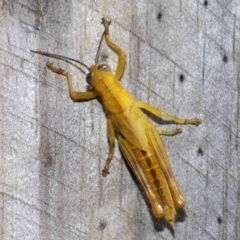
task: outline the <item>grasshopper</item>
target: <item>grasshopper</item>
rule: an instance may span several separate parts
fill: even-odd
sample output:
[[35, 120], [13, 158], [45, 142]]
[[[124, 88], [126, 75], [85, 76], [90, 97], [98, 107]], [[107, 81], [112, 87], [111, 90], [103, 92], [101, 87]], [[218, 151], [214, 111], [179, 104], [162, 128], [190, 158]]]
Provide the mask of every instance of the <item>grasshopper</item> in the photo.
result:
[[[107, 134], [109, 149], [108, 157], [105, 165], [102, 171], [104, 177], [108, 175], [111, 161], [114, 155], [114, 140], [117, 138], [121, 152], [144, 190], [151, 207], [153, 214], [156, 218], [162, 218], [166, 220], [173, 229], [175, 218], [177, 208], [184, 208], [186, 201], [179, 187], [172, 171], [164, 145], [160, 136], [163, 135], [173, 136], [183, 131], [178, 128], [170, 132], [158, 129], [153, 125], [147, 116], [143, 113], [143, 109], [161, 118], [166, 118], [177, 124], [187, 124], [200, 125], [201, 119], [183, 119], [169, 114], [146, 103], [136, 100], [123, 86], [120, 81], [124, 71], [126, 59], [126, 54], [119, 46], [110, 40], [109, 31], [110, 22], [106, 18], [102, 18], [102, 23], [105, 29], [102, 36], [95, 59], [95, 64], [90, 67], [77, 60], [63, 56], [45, 52], [33, 51], [32, 52], [51, 57], [67, 61], [73, 61], [78, 63], [85, 67], [89, 72], [86, 77], [87, 83], [92, 86], [92, 90], [85, 92], [74, 91], [72, 84], [72, 79], [70, 73], [47, 62], [46, 66], [50, 70], [55, 73], [65, 76], [68, 82], [69, 94], [73, 101], [83, 101], [98, 98], [102, 104], [106, 114], [107, 122]], [[115, 74], [114, 75], [109, 65], [104, 63], [98, 63], [99, 50], [101, 43], [104, 38], [108, 46], [115, 51], [118, 57], [118, 61]]]

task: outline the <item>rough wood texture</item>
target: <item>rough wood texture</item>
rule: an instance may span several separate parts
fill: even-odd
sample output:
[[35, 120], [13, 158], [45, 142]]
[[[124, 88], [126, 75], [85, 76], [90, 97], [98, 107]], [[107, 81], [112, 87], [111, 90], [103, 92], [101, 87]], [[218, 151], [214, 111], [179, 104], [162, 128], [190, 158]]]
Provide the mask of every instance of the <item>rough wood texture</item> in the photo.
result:
[[[163, 239], [200, 239], [225, 240], [240, 239], [240, 222], [239, 100], [240, 64], [240, 0], [227, 1], [219, 0], [187, 0], [177, 1], [161, 0], [86, 1], [2, 0], [0, 4], [0, 142], [0, 239], [47, 239], [78, 239], [85, 240], [140, 239], [144, 240]], [[154, 220], [141, 189], [127, 168], [117, 148], [110, 175], [105, 179], [100, 175], [107, 156], [107, 146], [105, 117], [101, 106], [96, 100], [82, 103], [73, 103], [69, 97], [65, 79], [46, 70], [45, 64], [48, 58], [32, 54], [29, 49], [47, 51], [73, 57], [82, 61], [89, 65], [93, 63], [96, 50], [103, 28], [100, 23], [102, 15], [112, 19], [111, 36], [125, 50], [128, 56], [126, 69], [122, 81], [133, 95], [170, 113], [184, 117], [199, 117], [204, 121], [200, 127], [184, 126], [182, 134], [175, 137], [163, 137], [176, 176], [188, 202], [184, 212], [179, 213], [174, 233], [169, 230], [163, 222]], [[76, 89], [86, 90], [85, 76], [73, 67], [63, 62], [54, 60], [55, 64], [75, 74]], [[105, 47], [104, 54], [111, 66], [116, 66], [116, 58], [113, 52]], [[160, 126], [165, 129], [174, 129], [175, 126]]]

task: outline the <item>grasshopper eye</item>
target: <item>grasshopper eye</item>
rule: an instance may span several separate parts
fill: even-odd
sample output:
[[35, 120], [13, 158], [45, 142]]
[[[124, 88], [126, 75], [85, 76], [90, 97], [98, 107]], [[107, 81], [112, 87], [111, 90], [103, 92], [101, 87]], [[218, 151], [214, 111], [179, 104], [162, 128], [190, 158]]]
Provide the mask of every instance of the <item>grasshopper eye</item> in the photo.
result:
[[90, 86], [92, 82], [92, 78], [94, 74], [91, 72], [87, 74], [86, 79], [87, 82]]
[[105, 71], [111, 71], [111, 69], [109, 65], [107, 64], [102, 64], [98, 65], [97, 69]]

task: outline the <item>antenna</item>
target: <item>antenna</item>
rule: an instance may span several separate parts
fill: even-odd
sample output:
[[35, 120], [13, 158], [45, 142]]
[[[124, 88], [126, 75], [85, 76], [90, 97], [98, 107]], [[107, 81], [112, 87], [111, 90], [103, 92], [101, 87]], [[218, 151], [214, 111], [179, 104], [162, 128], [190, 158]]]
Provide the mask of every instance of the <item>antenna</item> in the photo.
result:
[[[105, 31], [104, 31], [101, 37], [100, 44], [99, 42], [98, 48], [95, 59], [95, 64], [98, 64], [99, 56], [102, 43], [105, 33]], [[111, 23], [111, 21], [109, 21], [108, 24], [109, 26]]]
[[68, 60], [76, 62], [80, 64], [86, 68], [89, 70], [87, 71], [90, 71], [89, 67], [83, 63], [75, 59], [60, 55], [50, 53], [46, 52], [36, 51], [30, 50], [31, 52], [46, 56], [58, 59], [67, 61]]

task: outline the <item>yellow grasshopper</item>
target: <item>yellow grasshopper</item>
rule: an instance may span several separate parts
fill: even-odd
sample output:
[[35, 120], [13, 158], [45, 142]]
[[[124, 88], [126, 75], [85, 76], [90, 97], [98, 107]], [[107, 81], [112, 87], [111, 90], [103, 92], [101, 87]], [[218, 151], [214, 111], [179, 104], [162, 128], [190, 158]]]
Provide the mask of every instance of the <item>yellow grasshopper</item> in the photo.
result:
[[[124, 71], [126, 59], [126, 54], [121, 48], [110, 40], [109, 33], [109, 28], [110, 22], [106, 18], [102, 18], [102, 23], [105, 29], [100, 42], [95, 60], [95, 64], [89, 67], [77, 60], [59, 55], [36, 51], [31, 51], [39, 54], [67, 61], [73, 61], [78, 63], [87, 68], [89, 72], [86, 78], [87, 83], [91, 85], [93, 90], [85, 92], [74, 91], [71, 76], [67, 71], [55, 67], [48, 62], [46, 65], [48, 69], [67, 78], [70, 97], [75, 101], [82, 101], [97, 98], [101, 101], [105, 111], [107, 119], [107, 134], [109, 145], [109, 154], [104, 168], [101, 174], [105, 177], [109, 172], [110, 163], [114, 154], [114, 139], [117, 138], [121, 151], [130, 167], [143, 188], [151, 206], [153, 214], [156, 218], [163, 218], [173, 227], [177, 208], [184, 208], [186, 201], [180, 190], [171, 168], [165, 147], [159, 135], [166, 135], [173, 136], [183, 131], [179, 128], [171, 132], [164, 131], [156, 128], [142, 111], [144, 109], [159, 117], [169, 119], [173, 122], [179, 124], [187, 124], [200, 125], [201, 119], [182, 119], [164, 112], [146, 103], [136, 100], [122, 85], [119, 81]], [[98, 60], [100, 45], [104, 36], [107, 45], [117, 53], [118, 57], [117, 69], [115, 75], [111, 70], [110, 66], [104, 63], [99, 64]]]

